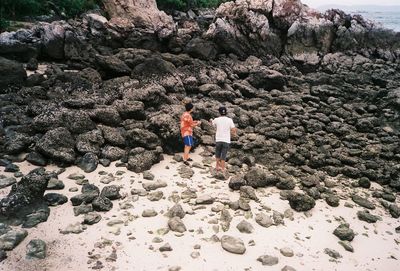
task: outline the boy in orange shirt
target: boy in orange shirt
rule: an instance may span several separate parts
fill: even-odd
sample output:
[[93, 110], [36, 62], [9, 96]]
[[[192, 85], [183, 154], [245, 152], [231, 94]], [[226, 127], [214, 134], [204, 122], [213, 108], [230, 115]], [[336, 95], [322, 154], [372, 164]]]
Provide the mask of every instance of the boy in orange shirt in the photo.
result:
[[183, 158], [185, 166], [186, 165], [190, 165], [188, 161], [192, 161], [193, 160], [189, 158], [189, 153], [191, 149], [194, 145], [193, 134], [193, 128], [201, 123], [200, 121], [194, 121], [191, 115], [193, 108], [194, 107], [192, 103], [188, 103], [186, 104], [185, 105], [185, 109], [187, 111], [183, 113], [181, 117], [180, 122], [181, 135], [183, 139], [184, 145], [184, 153]]

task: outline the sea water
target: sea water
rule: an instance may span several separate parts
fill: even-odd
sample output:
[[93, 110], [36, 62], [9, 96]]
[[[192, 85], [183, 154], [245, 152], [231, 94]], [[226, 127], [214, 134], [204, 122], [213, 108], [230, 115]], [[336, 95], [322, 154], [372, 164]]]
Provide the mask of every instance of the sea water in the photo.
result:
[[375, 11], [359, 10], [355, 9], [351, 10], [345, 10], [346, 13], [355, 14], [359, 14], [363, 16], [364, 18], [380, 23], [383, 27], [394, 30], [394, 31], [399, 32], [400, 32], [400, 11]]

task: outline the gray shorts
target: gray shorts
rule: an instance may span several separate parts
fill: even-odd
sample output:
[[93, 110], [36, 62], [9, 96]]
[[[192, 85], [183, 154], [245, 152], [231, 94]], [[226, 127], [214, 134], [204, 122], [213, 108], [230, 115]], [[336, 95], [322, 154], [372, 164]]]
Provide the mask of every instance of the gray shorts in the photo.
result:
[[227, 153], [230, 147], [230, 144], [225, 142], [216, 142], [216, 144], [215, 155], [217, 159], [224, 160], [225, 162], [227, 154]]

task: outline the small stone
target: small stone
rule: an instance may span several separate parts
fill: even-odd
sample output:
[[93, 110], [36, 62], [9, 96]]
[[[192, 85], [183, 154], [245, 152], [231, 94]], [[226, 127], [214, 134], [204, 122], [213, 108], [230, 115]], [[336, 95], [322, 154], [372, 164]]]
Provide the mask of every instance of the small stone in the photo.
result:
[[226, 235], [225, 235], [221, 237], [221, 244], [224, 250], [236, 254], [244, 254], [246, 250], [246, 249], [242, 240], [241, 239]]
[[48, 183], [47, 188], [49, 190], [60, 190], [64, 189], [65, 185], [64, 184], [61, 180], [55, 178], [51, 178]]
[[336, 228], [333, 233], [336, 236], [341, 240], [344, 241], [351, 241], [353, 240], [355, 235], [352, 229], [350, 229], [348, 224], [342, 224]]
[[47, 248], [46, 243], [42, 240], [38, 239], [34, 239], [30, 241], [27, 246], [27, 251], [26, 258], [31, 259], [35, 258], [38, 259], [42, 259], [46, 258], [46, 254]]
[[86, 229], [81, 223], [77, 222], [78, 223], [68, 225], [65, 229], [61, 230], [60, 229], [60, 233], [65, 234], [69, 234], [74, 233], [72, 234], [77, 234], [81, 233]]
[[92, 203], [94, 211], [109, 211], [112, 209], [113, 205], [113, 203], [108, 198], [102, 197], [98, 197], [94, 199]]
[[281, 248], [280, 251], [283, 256], [288, 257], [293, 257], [294, 255], [293, 250], [287, 247], [283, 247], [285, 248]]
[[165, 244], [159, 248], [159, 251], [162, 252], [171, 251], [173, 250], [170, 244], [168, 243]]
[[325, 247], [324, 251], [326, 254], [335, 259], [338, 259], [343, 257], [336, 251], [332, 249], [326, 248]]
[[81, 180], [85, 179], [85, 176], [81, 174], [75, 173], [71, 174], [66, 178], [73, 180]]
[[256, 194], [256, 192], [254, 188], [250, 186], [241, 186], [240, 189], [240, 193], [241, 197], [242, 197], [257, 201], [259, 200]]
[[325, 199], [328, 205], [332, 207], [338, 207], [339, 205], [340, 200], [338, 196], [330, 194], [331, 195], [328, 195]]
[[354, 252], [354, 249], [349, 241], [339, 241], [338, 243], [344, 247], [346, 251], [353, 252]]
[[366, 210], [364, 211], [359, 211], [357, 212], [357, 216], [359, 219], [360, 220], [364, 221], [368, 223], [374, 223], [382, 219], [379, 216], [373, 215], [369, 213], [370, 212]]
[[296, 271], [296, 269], [290, 266], [287, 265], [285, 266], [280, 270], [283, 271]]
[[76, 192], [80, 190], [76, 187], [71, 187], [69, 190], [69, 192]]
[[212, 204], [214, 202], [215, 198], [210, 195], [203, 195], [199, 197], [196, 200], [196, 204]]
[[273, 211], [273, 220], [275, 225], [284, 225], [284, 215], [279, 212], [275, 211]]
[[111, 221], [107, 222], [107, 226], [112, 227], [116, 225], [120, 225], [124, 224], [124, 221], [120, 219], [115, 219], [113, 220], [109, 220]]
[[162, 191], [153, 191], [155, 192], [150, 192], [147, 197], [149, 199], [147, 200], [154, 201], [159, 201], [164, 195]]
[[158, 213], [153, 209], [147, 209], [142, 212], [142, 217], [153, 217], [157, 216]]
[[352, 198], [353, 201], [359, 205], [368, 209], [372, 209], [371, 210], [375, 209], [375, 208], [374, 204], [367, 199], [362, 197], [358, 195], [353, 195]]
[[157, 181], [142, 183], [143, 188], [148, 191], [153, 190], [155, 190], [159, 188], [167, 187], [167, 183], [163, 181], [157, 180]]
[[68, 198], [64, 195], [56, 193], [48, 193], [43, 197], [45, 201], [50, 205], [48, 206], [56, 206], [61, 205], [67, 202], [68, 202]]
[[178, 217], [172, 217], [174, 218], [170, 218], [168, 222], [168, 225], [171, 230], [177, 232], [182, 233], [186, 231], [186, 228], [184, 224], [180, 218]]
[[167, 216], [171, 218], [174, 217], [178, 217], [182, 219], [186, 214], [181, 205], [179, 204], [175, 204], [173, 207], [168, 210], [167, 215]]
[[163, 239], [159, 237], [154, 237], [152, 241], [154, 243], [159, 243], [163, 242]]
[[74, 214], [76, 216], [78, 216], [82, 214], [86, 214], [93, 211], [93, 209], [92, 205], [88, 204], [89, 205], [82, 204], [84, 205], [76, 206], [73, 208]]
[[190, 256], [194, 259], [198, 258], [199, 256], [200, 258], [200, 253], [197, 251], [195, 251], [191, 253]]
[[258, 213], [255, 218], [255, 220], [260, 226], [268, 228], [269, 227], [273, 225], [274, 223], [270, 216], [265, 215], [267, 214], [262, 213]]
[[275, 257], [268, 255], [263, 255], [259, 257], [258, 256], [257, 261], [258, 261], [262, 263], [262, 265], [272, 266], [278, 264], [279, 261], [277, 257]]
[[154, 180], [155, 177], [154, 174], [150, 173], [152, 172], [146, 171], [144, 172], [143, 173], [143, 179], [148, 180]]
[[363, 177], [359, 179], [358, 182], [359, 186], [364, 188], [369, 189], [371, 187], [371, 183], [369, 179], [365, 177]]
[[96, 213], [89, 213], [84, 216], [84, 220], [83, 223], [88, 225], [92, 225], [98, 223], [102, 218], [100, 214]]
[[245, 220], [243, 220], [236, 226], [239, 231], [243, 233], [252, 233], [254, 230], [253, 226], [248, 222]]
[[15, 178], [13, 177], [7, 177], [4, 175], [0, 175], [0, 189], [10, 186], [16, 183], [17, 182]]

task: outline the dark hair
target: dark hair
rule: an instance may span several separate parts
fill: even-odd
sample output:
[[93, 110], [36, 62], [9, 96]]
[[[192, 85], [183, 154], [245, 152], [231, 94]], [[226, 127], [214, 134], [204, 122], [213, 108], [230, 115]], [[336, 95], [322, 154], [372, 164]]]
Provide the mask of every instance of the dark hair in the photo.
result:
[[188, 111], [192, 110], [194, 106], [193, 105], [192, 103], [188, 103], [184, 105], [186, 106], [185, 107], [186, 111]]
[[226, 115], [227, 114], [227, 110], [226, 107], [222, 106], [218, 109], [218, 110], [221, 115]]

